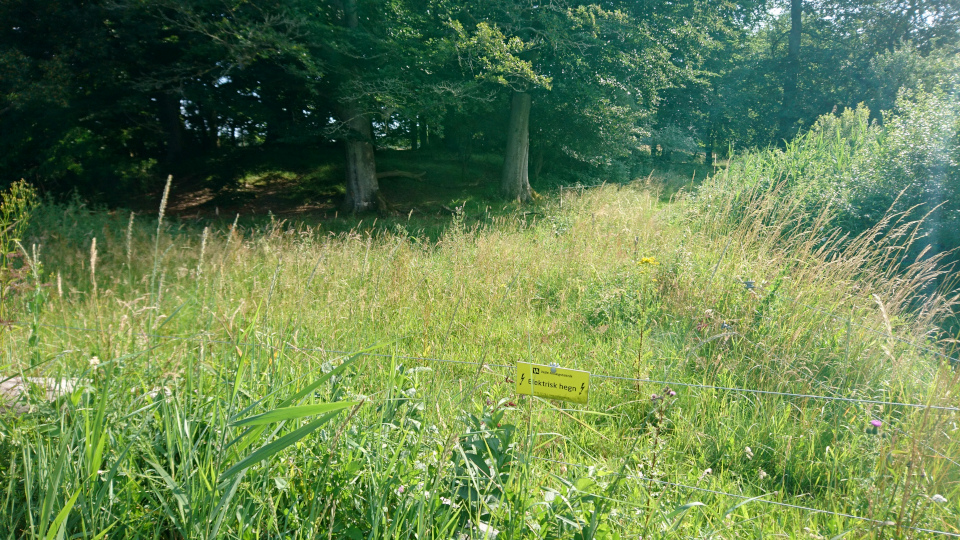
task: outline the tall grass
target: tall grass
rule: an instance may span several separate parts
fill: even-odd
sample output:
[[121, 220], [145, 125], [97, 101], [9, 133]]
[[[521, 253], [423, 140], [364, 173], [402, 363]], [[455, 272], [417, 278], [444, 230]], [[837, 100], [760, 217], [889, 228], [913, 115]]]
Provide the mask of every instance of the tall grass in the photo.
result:
[[955, 263], [960, 245], [960, 207], [957, 202], [960, 191], [960, 106], [957, 98], [960, 82], [958, 78], [953, 84], [934, 91], [901, 91], [895, 110], [885, 112], [883, 126], [872, 120], [865, 106], [821, 117], [809, 131], [798, 137], [782, 151], [774, 149], [749, 153], [733, 161], [729, 170], [704, 186], [700, 193], [707, 203], [714, 198], [735, 206], [729, 217], [746, 218], [738, 213], [746, 203], [775, 189], [781, 193], [781, 209], [771, 219], [786, 219], [790, 226], [805, 230], [813, 227], [836, 228], [853, 237], [865, 234], [898, 234], [893, 229], [907, 220], [915, 223], [911, 231], [915, 241], [900, 242], [900, 258], [907, 264], [920, 257], [945, 257]]
[[[36, 312], [39, 324], [0, 329], [5, 376], [76, 377], [77, 389], [51, 402], [35, 387], [23, 397], [31, 412], [5, 415], [0, 426], [0, 527], [7, 537], [256, 538], [266, 537], [409, 538], [491, 537], [528, 538], [719, 537], [915, 537], [909, 526], [952, 531], [960, 525], [957, 413], [882, 405], [743, 393], [722, 389], [593, 378], [589, 406], [579, 407], [514, 395], [510, 365], [519, 360], [562, 365], [599, 374], [691, 384], [955, 406], [958, 378], [943, 359], [884, 334], [935, 347], [950, 345], [929, 332], [956, 300], [947, 293], [927, 294], [919, 310], [912, 298], [941, 272], [930, 258], [905, 265], [896, 255], [913, 239], [914, 224], [893, 222], [854, 240], [820, 230], [817, 217], [777, 191], [666, 204], [641, 184], [565, 193], [563, 202], [547, 200], [533, 213], [517, 210], [454, 218], [435, 240], [417, 232], [430, 225], [403, 217], [355, 222], [344, 232], [282, 221], [205, 228], [91, 210], [77, 205], [40, 208], [25, 239], [39, 246], [41, 305], [27, 291], [10, 298], [9, 310], [19, 321]], [[763, 503], [782, 502], [868, 517], [889, 526]], [[713, 492], [759, 498], [746, 502]]]

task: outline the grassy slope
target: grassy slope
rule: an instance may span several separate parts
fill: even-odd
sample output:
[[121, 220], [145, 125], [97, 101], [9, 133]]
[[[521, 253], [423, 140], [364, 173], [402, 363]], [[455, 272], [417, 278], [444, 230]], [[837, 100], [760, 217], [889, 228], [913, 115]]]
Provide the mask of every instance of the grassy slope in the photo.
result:
[[[406, 356], [510, 365], [519, 360], [552, 363], [600, 374], [785, 392], [956, 405], [957, 375], [921, 351], [801, 306], [813, 306], [852, 317], [861, 324], [917, 340], [948, 301], [933, 299], [919, 322], [902, 310], [911, 291], [923, 286], [928, 267], [886, 277], [883, 242], [823, 249], [832, 242], [788, 230], [790, 206], [775, 196], [751, 203], [740, 226], [725, 226], [729, 200], [665, 203], [641, 184], [551, 195], [535, 208], [493, 207], [482, 195], [464, 217], [396, 216], [373, 224], [342, 219], [313, 226], [274, 220], [213, 227], [206, 236], [191, 226], [164, 224], [157, 240], [155, 219], [137, 218], [128, 244], [126, 218], [77, 208], [46, 208], [37, 219], [43, 230], [43, 288], [23, 293], [16, 318], [53, 326], [18, 326], [1, 330], [4, 372], [89, 378], [89, 389], [0, 424], [1, 526], [11, 536], [46, 534], [60, 509], [76, 494], [65, 531], [90, 535], [107, 529], [126, 537], [309, 537], [319, 531], [341, 537], [449, 537], [484, 522], [512, 537], [574, 537], [598, 524], [598, 536], [757, 538], [762, 535], [884, 537], [913, 534], [845, 519], [633, 479], [618, 481], [619, 473], [943, 530], [960, 528], [960, 475], [955, 413], [674, 386], [666, 400], [662, 384], [594, 378], [589, 406], [571, 406], [514, 396], [510, 368], [440, 363]], [[255, 449], [311, 420], [292, 420], [246, 436], [235, 420], [269, 410], [343, 360], [339, 354], [293, 348], [357, 351], [373, 345], [381, 356], [360, 357], [349, 374], [305, 396], [306, 402], [363, 399], [363, 405], [248, 470], [238, 483], [216, 483], [220, 474]], [[96, 273], [91, 271], [90, 238], [97, 237]], [[884, 420], [878, 434], [868, 432], [870, 419]], [[750, 278], [761, 286], [748, 291], [737, 280]]]

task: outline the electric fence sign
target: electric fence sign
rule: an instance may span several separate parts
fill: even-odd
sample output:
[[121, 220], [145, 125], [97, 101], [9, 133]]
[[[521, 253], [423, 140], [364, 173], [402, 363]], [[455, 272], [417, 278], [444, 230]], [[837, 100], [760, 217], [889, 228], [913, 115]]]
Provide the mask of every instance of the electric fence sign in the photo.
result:
[[548, 366], [518, 362], [516, 376], [516, 393], [583, 404], [588, 404], [590, 372], [560, 368], [556, 366]]

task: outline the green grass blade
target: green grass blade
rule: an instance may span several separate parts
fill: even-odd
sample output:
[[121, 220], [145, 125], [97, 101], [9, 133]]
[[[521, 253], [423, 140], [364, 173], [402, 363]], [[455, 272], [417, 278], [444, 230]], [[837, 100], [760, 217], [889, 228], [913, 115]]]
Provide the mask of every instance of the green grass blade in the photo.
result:
[[60, 482], [64, 467], [69, 453], [62, 448], [54, 470], [54, 474], [49, 480], [41, 506], [41, 514], [40, 529], [42, 530], [45, 526], [52, 510], [55, 499], [60, 486]]
[[177, 315], [188, 303], [184, 302], [177, 306], [171, 314], [167, 316], [161, 324], [156, 328], [155, 332], [158, 333], [163, 329], [165, 325], [175, 318]]
[[243, 475], [240, 474], [234, 477], [229, 487], [223, 494], [218, 504], [213, 513], [217, 516], [213, 528], [208, 537], [211, 538], [216, 538], [218, 534], [228, 510], [228, 505], [235, 495]]
[[768, 493], [762, 495], [746, 499], [736, 504], [730, 508], [724, 513], [723, 517], [725, 518], [734, 512], [742, 506], [755, 501], [759, 500], [772, 495], [776, 493]]
[[148, 462], [161, 477], [173, 496], [177, 502], [180, 510], [181, 516], [189, 512], [190, 502], [183, 490], [164, 469], [163, 467], [154, 461], [148, 460]]
[[65, 521], [73, 507], [83, 488], [77, 490], [60, 511], [48, 530], [45, 536], [45, 540], [52, 540], [54, 537], [59, 538], [63, 538], [63, 531], [62, 529]]
[[351, 402], [338, 402], [309, 405], [286, 407], [277, 409], [241, 420], [234, 423], [235, 426], [263, 425], [281, 421], [297, 419], [305, 417], [339, 410], [357, 405], [358, 401]]
[[704, 502], [694, 501], [680, 506], [675, 509], [665, 517], [665, 521], [669, 521], [676, 517], [677, 518], [672, 527], [671, 530], [675, 530], [679, 527], [680, 523], [687, 514], [687, 511], [694, 507], [701, 506], [706, 506]]
[[279, 406], [285, 407], [301, 399], [311, 393], [333, 377], [342, 373], [366, 352], [373, 350], [376, 346], [361, 350], [346, 360], [339, 366], [322, 376], [314, 382], [295, 394], [283, 401]]
[[323, 425], [335, 417], [341, 411], [335, 411], [325, 415], [302, 427], [262, 447], [230, 468], [221, 475], [218, 481], [220, 484], [234, 475], [258, 462], [265, 460], [295, 443]]
[[91, 539], [92, 540], [100, 540], [106, 537], [107, 533], [115, 527], [117, 523], [120, 523], [118, 521], [113, 523], [107, 527], [102, 531]]

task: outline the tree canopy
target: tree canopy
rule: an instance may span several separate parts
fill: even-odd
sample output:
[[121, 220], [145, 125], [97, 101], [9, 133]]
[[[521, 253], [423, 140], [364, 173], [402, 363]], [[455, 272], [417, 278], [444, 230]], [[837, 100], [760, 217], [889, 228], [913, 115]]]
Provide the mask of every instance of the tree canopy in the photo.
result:
[[955, 0], [816, 0], [717, 2], [698, 0], [665, 3], [649, 1], [501, 0], [466, 2], [451, 0], [268, 0], [53, 0], [41, 3], [10, 0], [0, 6], [0, 184], [27, 178], [53, 192], [75, 192], [117, 203], [119, 193], [152, 188], [168, 173], [187, 170], [195, 160], [231, 150], [288, 146], [312, 153], [342, 147], [346, 210], [359, 211], [380, 207], [376, 154], [384, 147], [413, 150], [430, 148], [457, 154], [464, 164], [477, 149], [505, 156], [499, 188], [506, 197], [523, 201], [534, 196], [530, 180], [553, 169], [599, 175], [628, 175], [644, 160], [668, 159], [677, 152], [708, 160], [730, 148], [763, 147], [787, 140], [822, 114], [864, 103], [880, 122], [902, 88], [930, 87], [951, 73], [960, 40], [960, 4]]

